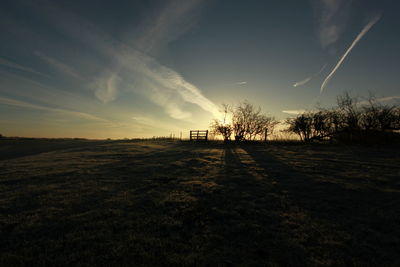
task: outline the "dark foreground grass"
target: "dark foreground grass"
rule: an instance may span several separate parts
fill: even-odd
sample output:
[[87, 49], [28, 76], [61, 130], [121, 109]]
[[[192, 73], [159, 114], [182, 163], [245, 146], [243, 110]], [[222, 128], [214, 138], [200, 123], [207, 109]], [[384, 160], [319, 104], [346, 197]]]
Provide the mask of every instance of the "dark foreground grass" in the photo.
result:
[[325, 265], [354, 266], [400, 265], [400, 155], [397, 148], [383, 147], [280, 145], [226, 145], [219, 143], [158, 142], [94, 142], [89, 145], [10, 159], [0, 160], [0, 266], [79, 266], [226, 265], [277, 266]]

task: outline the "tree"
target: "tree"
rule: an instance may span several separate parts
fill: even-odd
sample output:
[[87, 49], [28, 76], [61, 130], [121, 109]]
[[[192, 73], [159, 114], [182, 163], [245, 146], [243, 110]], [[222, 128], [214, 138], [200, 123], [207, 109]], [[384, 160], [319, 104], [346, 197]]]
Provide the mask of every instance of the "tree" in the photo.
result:
[[225, 142], [226, 141], [231, 140], [232, 130], [231, 125], [222, 123], [216, 119], [214, 119], [211, 124], [210, 126], [211, 130], [211, 132], [217, 135], [222, 135], [222, 136]]
[[285, 122], [289, 125], [288, 130], [290, 132], [294, 132], [292, 133], [298, 134], [301, 141], [309, 141], [311, 137], [312, 129], [312, 118], [310, 113], [304, 113], [294, 118], [288, 118]]
[[394, 111], [394, 129], [396, 130], [400, 130], [400, 106], [399, 106], [395, 108]]
[[[288, 118], [286, 121], [288, 127], [287, 131], [297, 134], [302, 141], [308, 141], [330, 139], [334, 139], [339, 141], [352, 142], [374, 142], [380, 138], [384, 138], [392, 136], [384, 133], [393, 130], [400, 129], [400, 107], [396, 106], [384, 105], [372, 96], [368, 97], [368, 102], [358, 102], [356, 98], [351, 98], [349, 94], [345, 94], [337, 98], [337, 106], [330, 110], [322, 109], [315, 111], [301, 114], [294, 118]], [[378, 131], [383, 133], [377, 133]]]
[[275, 127], [278, 123], [274, 117], [270, 117], [266, 115], [261, 113], [261, 108], [259, 107], [257, 108], [245, 100], [244, 102], [239, 103], [239, 105], [232, 109], [232, 126], [235, 138], [236, 141], [251, 140], [256, 140], [257, 137], [266, 141], [268, 137], [273, 131]]
[[279, 123], [280, 122], [276, 121], [274, 117], [269, 117], [264, 115], [260, 115], [258, 124], [257, 124], [259, 127], [257, 131], [258, 135], [260, 135], [264, 142], [267, 141], [268, 136], [270, 136], [273, 132], [275, 128]]
[[337, 106], [338, 104], [337, 110], [339, 114], [342, 119], [341, 128], [349, 132], [353, 132], [359, 130], [359, 126], [361, 114], [357, 105], [357, 98], [354, 98], [350, 97], [349, 93], [345, 92], [342, 96], [338, 96], [337, 99]]
[[[230, 140], [231, 135], [234, 134], [235, 141], [256, 140], [257, 137], [267, 139], [268, 135], [272, 133], [274, 128], [278, 123], [273, 117], [269, 117], [261, 113], [261, 107], [256, 108], [248, 102], [244, 101], [235, 106], [223, 105], [224, 118], [222, 122], [218, 120], [214, 119], [211, 124], [211, 128], [213, 132], [222, 136], [226, 140]], [[231, 117], [231, 121], [229, 124], [227, 118], [229, 116]]]
[[316, 140], [323, 140], [329, 138], [334, 134], [336, 130], [340, 129], [340, 116], [336, 110], [329, 110], [320, 108], [318, 111], [312, 113], [312, 135], [311, 139]]
[[224, 117], [222, 122], [216, 119], [213, 120], [210, 126], [211, 130], [211, 132], [218, 135], [222, 135], [222, 136], [225, 142], [226, 141], [231, 140], [232, 131], [232, 127], [231, 125], [227, 123], [228, 115], [230, 111], [230, 106], [226, 104], [222, 104]]
[[232, 123], [234, 135], [236, 141], [248, 140], [252, 140], [255, 136], [256, 132], [257, 118], [259, 115], [261, 110], [260, 108], [256, 109], [251, 104], [246, 101], [239, 103], [239, 105], [232, 110]]

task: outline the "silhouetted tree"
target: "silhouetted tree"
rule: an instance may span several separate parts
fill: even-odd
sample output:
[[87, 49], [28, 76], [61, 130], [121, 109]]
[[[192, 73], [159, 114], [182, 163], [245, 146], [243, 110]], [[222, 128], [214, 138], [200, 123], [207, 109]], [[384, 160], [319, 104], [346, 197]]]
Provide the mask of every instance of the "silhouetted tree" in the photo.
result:
[[223, 109], [223, 115], [224, 113], [223, 121], [221, 122], [215, 118], [212, 122], [210, 126], [211, 130], [211, 132], [217, 135], [222, 135], [223, 139], [226, 141], [231, 140], [232, 131], [232, 127], [228, 122], [228, 115], [231, 109], [229, 105], [225, 104], [222, 105]]
[[[235, 141], [254, 140], [258, 138], [262, 138], [266, 139], [272, 132], [277, 123], [273, 117], [269, 117], [261, 113], [261, 107], [255, 108], [250, 102], [245, 101], [240, 103], [236, 106], [223, 105], [224, 118], [222, 122], [218, 120], [214, 120], [211, 124], [211, 128], [213, 132], [222, 136], [226, 140], [230, 140], [232, 133], [234, 136]], [[228, 115], [232, 120], [228, 123], [227, 119]]]
[[227, 141], [231, 139], [232, 131], [231, 125], [222, 123], [216, 119], [214, 120], [213, 120], [210, 126], [211, 130], [211, 132], [217, 135], [221, 135], [225, 141]]
[[338, 96], [337, 99], [337, 106], [338, 104], [337, 110], [341, 119], [341, 126], [342, 130], [345, 130], [349, 132], [353, 132], [359, 130], [359, 125], [361, 114], [361, 113], [357, 105], [357, 99], [355, 98], [350, 97], [349, 93], [345, 92], [342, 96]]
[[395, 108], [394, 111], [394, 118], [395, 120], [394, 125], [394, 129], [399, 130], [400, 130], [400, 106], [399, 106]]
[[301, 114], [294, 118], [290, 118], [286, 120], [288, 127], [287, 131], [297, 134], [302, 141], [308, 141], [329, 139], [333, 138], [340, 141], [373, 141], [378, 138], [383, 138], [385, 135], [373, 133], [392, 131], [400, 128], [400, 107], [394, 106], [384, 105], [373, 97], [369, 97], [367, 103], [358, 102], [356, 98], [353, 98], [347, 93], [337, 98], [337, 106], [330, 110], [319, 109], [318, 111], [310, 112]]
[[248, 140], [252, 140], [255, 138], [257, 129], [257, 120], [261, 110], [260, 108], [256, 109], [252, 105], [246, 101], [245, 102], [239, 103], [239, 105], [232, 110], [232, 123], [234, 136], [236, 141]]
[[396, 127], [397, 121], [396, 106], [392, 105], [393, 106], [384, 105], [376, 100], [374, 96], [370, 96], [368, 100], [368, 105], [363, 106], [362, 121], [362, 127], [366, 130], [377, 130], [384, 131], [398, 128]]
[[265, 115], [260, 115], [258, 121], [259, 119], [257, 126], [258, 124], [257, 134], [265, 141], [267, 141], [268, 136], [269, 136], [273, 133], [276, 126], [276, 125], [280, 123], [274, 119], [276, 118], [272, 117], [269, 117]]
[[332, 129], [333, 127], [332, 119], [330, 117], [333, 113], [328, 111], [322, 110], [320, 110], [316, 112], [311, 114], [312, 125], [311, 126], [312, 130], [312, 134], [311, 139], [322, 140], [331, 135], [333, 131]]
[[299, 135], [300, 140], [305, 141], [309, 141], [311, 137], [312, 129], [312, 114], [310, 113], [303, 113], [294, 118], [289, 118], [285, 121], [289, 126], [288, 131], [292, 132], [298, 135]]

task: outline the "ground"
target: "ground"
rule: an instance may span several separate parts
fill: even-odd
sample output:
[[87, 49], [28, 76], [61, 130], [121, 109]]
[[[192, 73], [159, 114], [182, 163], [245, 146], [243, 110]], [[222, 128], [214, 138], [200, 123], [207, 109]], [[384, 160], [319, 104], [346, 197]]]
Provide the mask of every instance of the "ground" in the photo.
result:
[[355, 266], [400, 265], [400, 147], [285, 144], [226, 144], [214, 142], [153, 141], [19, 140], [15, 141], [0, 140], [0, 266], [87, 266], [214, 265], [287, 266], [316, 265]]

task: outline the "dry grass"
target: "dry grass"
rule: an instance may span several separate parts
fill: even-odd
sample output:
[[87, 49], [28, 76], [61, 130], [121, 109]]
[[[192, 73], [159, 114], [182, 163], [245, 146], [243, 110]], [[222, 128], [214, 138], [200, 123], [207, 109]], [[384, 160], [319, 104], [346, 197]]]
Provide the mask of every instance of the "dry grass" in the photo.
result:
[[[0, 266], [81, 266], [198, 265], [244, 265], [265, 266], [334, 265], [358, 266], [400, 265], [400, 155], [397, 147], [376, 147], [280, 144], [274, 145], [225, 145], [221, 143], [201, 143], [152, 141], [86, 142], [51, 146], [47, 150], [45, 145], [27, 147], [0, 161]], [[0, 142], [0, 151], [7, 150]]]

